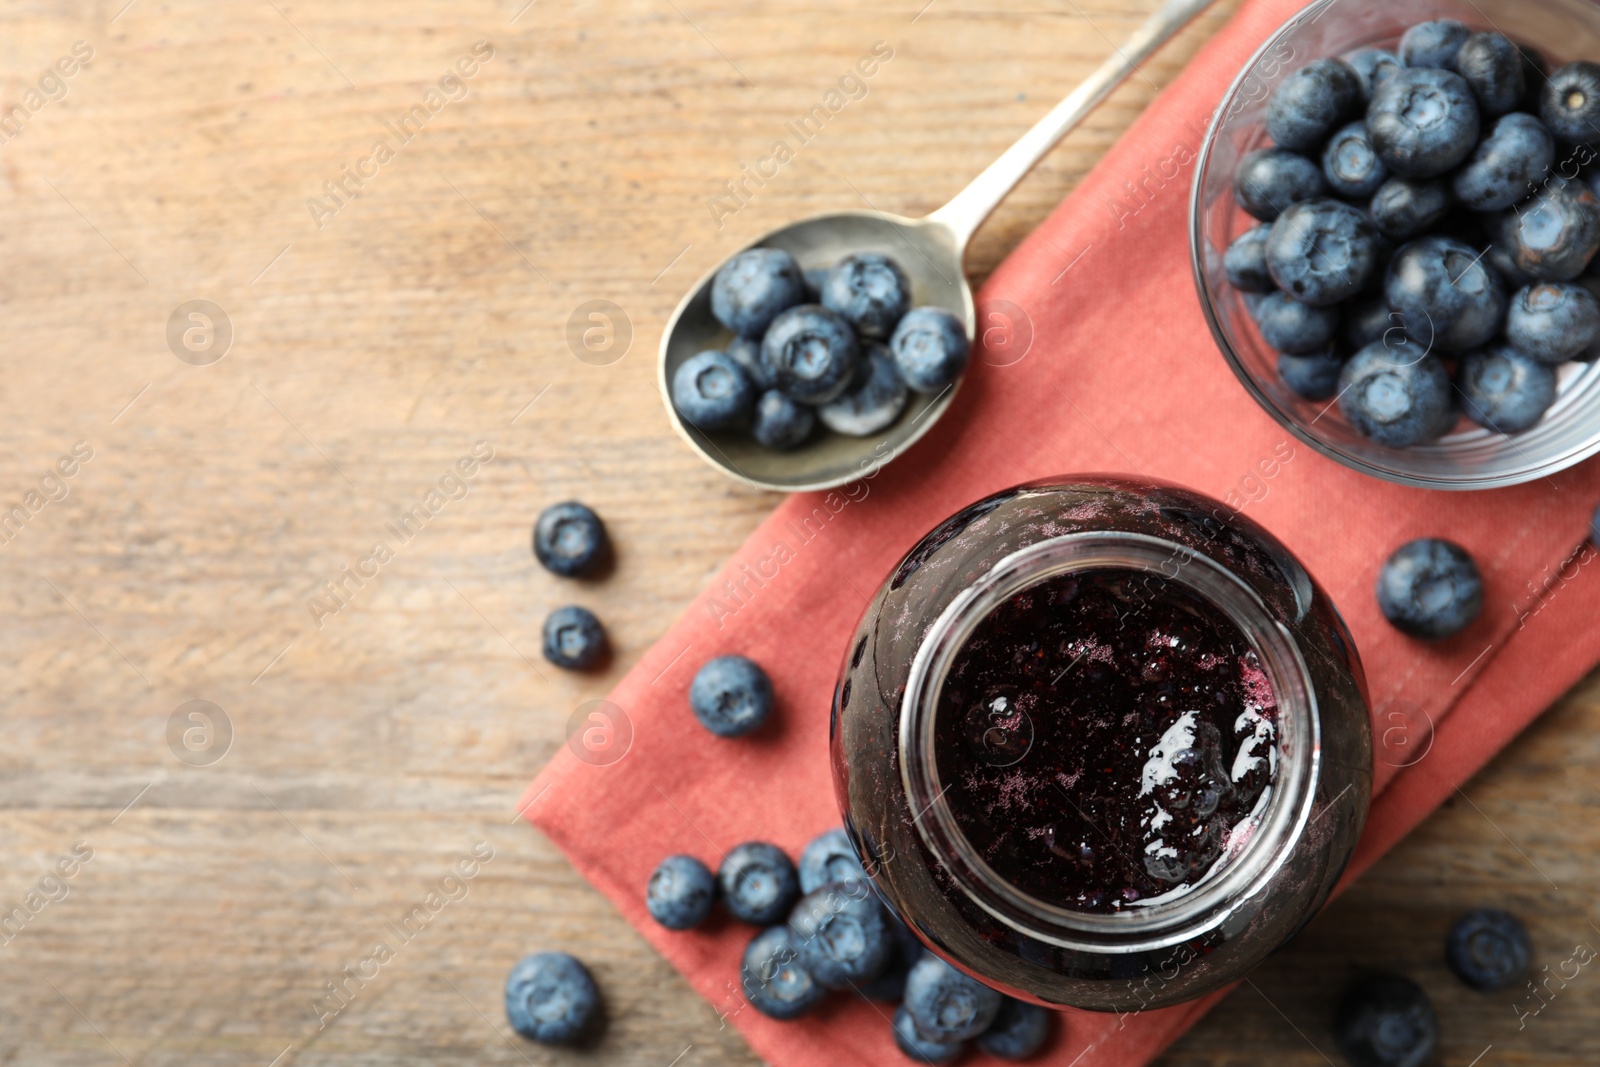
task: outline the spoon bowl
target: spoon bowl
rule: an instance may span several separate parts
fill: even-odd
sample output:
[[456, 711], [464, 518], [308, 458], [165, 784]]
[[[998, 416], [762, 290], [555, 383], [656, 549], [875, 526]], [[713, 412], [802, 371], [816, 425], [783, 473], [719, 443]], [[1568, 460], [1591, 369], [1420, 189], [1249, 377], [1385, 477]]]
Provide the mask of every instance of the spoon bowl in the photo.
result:
[[[769, 247], [790, 252], [805, 271], [831, 267], [848, 253], [877, 252], [896, 260], [911, 282], [911, 306], [938, 306], [961, 318], [970, 344], [975, 341], [976, 317], [973, 295], [962, 268], [965, 249], [974, 231], [1030, 169], [1143, 61], [1215, 0], [1166, 0], [1121, 48], [941, 209], [920, 220], [873, 211], [843, 211], [820, 215], [774, 230], [746, 248]], [[671, 381], [680, 364], [703, 350], [724, 348], [733, 336], [711, 313], [710, 293], [719, 266], [697, 282], [673, 312], [663, 334], [658, 365], [658, 386], [674, 428], [707, 463], [737, 481], [758, 488], [787, 492], [823, 490], [874, 474], [925, 435], [951, 405], [960, 385], [959, 380], [935, 396], [912, 393], [905, 412], [883, 432], [863, 439], [825, 432], [792, 451], [769, 450], [741, 432], [706, 432], [682, 419], [671, 402]]]
[[[765, 448], [744, 432], [707, 432], [682, 419], [670, 401], [670, 383], [680, 364], [703, 350], [724, 348], [733, 336], [712, 314], [709, 302], [715, 269], [700, 279], [677, 309], [664, 332], [657, 380], [675, 430], [709, 463], [737, 481], [759, 488], [787, 492], [823, 490], [872, 474], [923, 436], [950, 405], [960, 385], [960, 380], [937, 395], [911, 394], [906, 412], [882, 433], [863, 438], [824, 433], [796, 450], [782, 451]], [[751, 246], [786, 250], [807, 270], [829, 267], [850, 252], [879, 252], [897, 261], [911, 282], [912, 306], [932, 305], [946, 309], [963, 320], [969, 340], [974, 336], [976, 318], [972, 292], [961, 265], [961, 249], [950, 227], [933, 219], [913, 219], [867, 211], [846, 211], [815, 216], [770, 233]]]

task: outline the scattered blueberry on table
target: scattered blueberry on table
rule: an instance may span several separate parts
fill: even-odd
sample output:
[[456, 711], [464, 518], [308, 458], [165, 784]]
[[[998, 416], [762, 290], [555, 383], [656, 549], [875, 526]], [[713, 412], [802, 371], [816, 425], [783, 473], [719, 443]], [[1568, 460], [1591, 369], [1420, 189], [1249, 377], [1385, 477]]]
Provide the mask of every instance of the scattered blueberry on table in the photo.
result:
[[826, 885], [806, 895], [795, 906], [788, 920], [790, 941], [798, 954], [798, 960], [825, 988], [847, 990], [879, 977], [898, 949], [883, 906], [866, 883], [854, 882], [840, 885]]
[[527, 956], [514, 965], [507, 978], [505, 990], [505, 1009], [509, 1024], [519, 1035], [544, 1044], [567, 1045], [580, 1042], [589, 1035], [600, 1017], [600, 996], [591, 975], [581, 962], [566, 953], [546, 952]]
[[809, 1011], [826, 996], [827, 990], [799, 963], [786, 926], [777, 925], [758, 933], [748, 945], [742, 959], [741, 985], [748, 1002], [765, 1016], [784, 1021], [795, 1019]]
[[571, 670], [586, 670], [598, 665], [604, 658], [608, 649], [608, 643], [603, 626], [594, 614], [582, 606], [570, 605], [555, 609], [547, 616], [543, 628], [543, 653], [546, 659], [556, 666]]
[[603, 564], [609, 551], [609, 539], [603, 522], [592, 509], [576, 501], [567, 501], [547, 507], [536, 520], [532, 537], [533, 552], [539, 563], [552, 573], [565, 577], [580, 577], [593, 575]]
[[771, 681], [764, 670], [752, 660], [740, 655], [724, 655], [707, 661], [696, 674], [689, 688], [689, 703], [695, 717], [706, 729], [720, 737], [729, 738], [739, 737], [758, 729], [770, 716], [775, 700]]
[[1387, 974], [1375, 974], [1359, 980], [1346, 991], [1337, 1009], [1334, 1026], [1335, 1042], [1353, 1067], [1420, 1067], [1430, 1059], [1438, 1045], [1438, 1024], [1436, 1014], [1425, 992], [1414, 982], [1402, 976]]
[[716, 899], [717, 883], [711, 871], [695, 857], [674, 854], [663, 859], [649, 879], [646, 892], [646, 906], [652, 918], [668, 929], [680, 931], [690, 929], [702, 923], [710, 914]]
[[1268, 349], [1277, 354], [1279, 378], [1287, 392], [1311, 402], [1337, 397], [1347, 424], [1375, 443], [1396, 449], [1425, 444], [1454, 430], [1462, 416], [1497, 434], [1519, 434], [1538, 424], [1553, 405], [1563, 363], [1600, 355], [1600, 176], [1589, 166], [1600, 138], [1600, 64], [1579, 60], [1548, 73], [1539, 54], [1498, 32], [1440, 18], [1411, 26], [1391, 53], [1379, 47], [1312, 59], [1280, 80], [1267, 102], [1263, 124], [1269, 142], [1242, 155], [1233, 176], [1235, 202], [1260, 225], [1242, 229], [1223, 253], [1222, 267]]
[[1027, 1059], [1037, 1053], [1047, 1041], [1050, 1033], [1051, 1013], [1047, 1009], [1006, 996], [994, 1022], [988, 1030], [977, 1038], [978, 1047], [984, 1052], [1002, 1059], [1013, 1060]]
[[732, 849], [726, 854], [719, 868], [717, 880], [724, 906], [733, 917], [743, 922], [765, 926], [784, 921], [799, 894], [798, 878], [792, 861], [780, 848], [765, 842], [747, 842]]
[[1466, 550], [1449, 541], [1425, 537], [1404, 544], [1384, 563], [1379, 574], [1376, 591], [1379, 608], [1389, 623], [1410, 636], [1428, 639], [1442, 639], [1463, 630], [1477, 618], [1483, 606], [1484, 588], [1478, 568]]
[[919, 1033], [939, 1042], [960, 1042], [979, 1036], [995, 1021], [1001, 1006], [1002, 994], [959, 971], [939, 957], [926, 953], [912, 968], [907, 978], [904, 1005]]
[[1506, 988], [1522, 979], [1528, 970], [1531, 957], [1531, 942], [1525, 925], [1512, 914], [1500, 909], [1477, 909], [1462, 915], [1449, 930], [1446, 946], [1446, 961], [1450, 969], [1463, 983], [1478, 991], [1489, 992]]
[[712, 285], [712, 314], [735, 335], [720, 349], [708, 349], [681, 363], [668, 382], [671, 404], [684, 421], [703, 431], [746, 431], [764, 448], [789, 451], [806, 444], [817, 425], [844, 436], [869, 437], [893, 426], [909, 405], [911, 392], [940, 394], [966, 371], [970, 353], [965, 324], [949, 311], [929, 306], [912, 308], [912, 283], [903, 268], [887, 255], [871, 252], [850, 253], [828, 268], [802, 271], [789, 252], [759, 247], [734, 257], [717, 272]]
[[867, 875], [843, 827], [836, 827], [814, 838], [801, 852], [798, 865], [798, 875], [801, 891], [808, 894], [827, 885], [867, 881]]

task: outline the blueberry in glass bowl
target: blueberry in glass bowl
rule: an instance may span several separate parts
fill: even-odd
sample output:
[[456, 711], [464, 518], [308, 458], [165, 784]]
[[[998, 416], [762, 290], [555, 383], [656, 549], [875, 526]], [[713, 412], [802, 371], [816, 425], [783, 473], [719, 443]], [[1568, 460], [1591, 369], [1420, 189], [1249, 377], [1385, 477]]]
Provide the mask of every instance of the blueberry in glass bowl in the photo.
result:
[[[1600, 294], [1600, 190], [1592, 180], [1600, 154], [1600, 7], [1582, 0], [1405, 0], [1379, 5], [1353, 0], [1318, 0], [1278, 29], [1245, 66], [1221, 102], [1197, 160], [1191, 207], [1191, 254], [1203, 311], [1222, 354], [1248, 393], [1293, 436], [1351, 468], [1398, 484], [1462, 490], [1521, 484], [1571, 466], [1600, 451], [1600, 366], [1589, 358], [1597, 347], [1595, 308], [1576, 291]], [[1324, 346], [1311, 345], [1334, 318], [1339, 328]]]

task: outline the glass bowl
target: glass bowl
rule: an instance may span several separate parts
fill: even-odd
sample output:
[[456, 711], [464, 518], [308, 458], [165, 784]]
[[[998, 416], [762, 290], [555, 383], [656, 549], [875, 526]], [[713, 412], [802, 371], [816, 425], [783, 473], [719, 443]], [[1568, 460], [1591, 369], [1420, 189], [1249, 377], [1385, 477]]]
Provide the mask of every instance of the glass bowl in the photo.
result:
[[1290, 434], [1350, 468], [1393, 482], [1419, 487], [1456, 490], [1483, 489], [1524, 483], [1567, 468], [1600, 451], [1600, 362], [1562, 364], [1556, 401], [1536, 426], [1510, 437], [1483, 429], [1462, 418], [1450, 434], [1429, 443], [1402, 449], [1377, 444], [1358, 433], [1344, 417], [1335, 400], [1307, 401], [1290, 392], [1277, 375], [1276, 352], [1265, 344], [1239, 293], [1227, 283], [1222, 256], [1230, 243], [1257, 222], [1234, 203], [1232, 180], [1241, 157], [1270, 143], [1264, 123], [1268, 98], [1280, 82], [1312, 60], [1369, 47], [1394, 48], [1406, 27], [1430, 19], [1453, 18], [1476, 30], [1494, 30], [1541, 53], [1550, 69], [1579, 58], [1600, 60], [1600, 6], [1589, 0], [1321, 0], [1306, 7], [1263, 44], [1232, 84], [1213, 118], [1198, 159], [1191, 203], [1191, 255], [1201, 302], [1217, 344], [1244, 387]]

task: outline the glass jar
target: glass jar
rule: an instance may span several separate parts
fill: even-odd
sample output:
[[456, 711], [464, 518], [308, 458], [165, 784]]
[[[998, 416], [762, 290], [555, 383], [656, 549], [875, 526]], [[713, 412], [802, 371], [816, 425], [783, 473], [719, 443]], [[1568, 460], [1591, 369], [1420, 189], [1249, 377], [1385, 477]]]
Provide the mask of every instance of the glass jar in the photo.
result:
[[[1325, 901], [1355, 846], [1365, 818], [1372, 781], [1371, 736], [1362, 669], [1349, 633], [1327, 597], [1290, 553], [1260, 526], [1218, 502], [1181, 488], [1115, 477], [1084, 476], [1023, 485], [978, 501], [937, 526], [907, 554], [877, 593], [849, 644], [834, 699], [829, 739], [836, 792], [851, 838], [885, 900], [936, 954], [1006, 994], [1041, 1004], [1125, 1013], [1190, 1000], [1237, 979], [1301, 928]], [[970, 840], [950, 793], [960, 775], [941, 780], [940, 701], [953, 663], [981, 624], [1020, 595], [1075, 577], [1087, 584], [1115, 579], [1136, 626], [1145, 607], [1128, 589], [1195, 598], [1245, 642], [1244, 661], [1270, 684], [1273, 772], [1255, 807], [1230, 828], [1227, 846], [1192, 884], [1111, 910], [1087, 908], [1017, 886], [986, 859], [989, 839]], [[1059, 731], [1068, 720], [1044, 721], [1045, 705], [983, 737], [1025, 772], [1036, 729]], [[1037, 794], [1043, 814], [1072, 824], [1071, 795]]]

